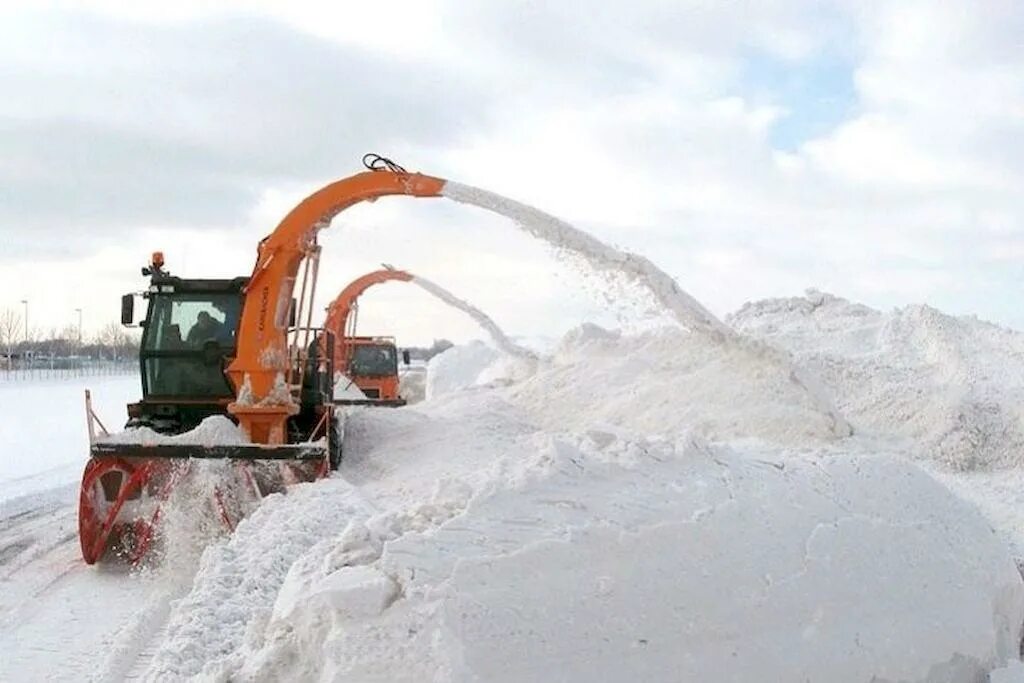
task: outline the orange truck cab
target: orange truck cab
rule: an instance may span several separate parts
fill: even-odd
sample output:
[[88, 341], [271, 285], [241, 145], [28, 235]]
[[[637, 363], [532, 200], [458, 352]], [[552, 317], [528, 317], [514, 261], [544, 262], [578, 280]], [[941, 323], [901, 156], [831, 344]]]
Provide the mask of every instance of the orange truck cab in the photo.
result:
[[[398, 372], [399, 354], [393, 338], [374, 336], [356, 336], [341, 338], [341, 364], [335, 368], [345, 375], [367, 397], [365, 403], [377, 405], [401, 406], [407, 402], [399, 395], [399, 379]], [[336, 403], [364, 403], [364, 401], [339, 399]], [[405, 365], [409, 364], [408, 351], [404, 351], [402, 359]]]
[[[369, 288], [378, 284], [394, 281], [410, 281], [414, 276], [386, 265], [383, 269], [368, 273], [358, 278], [345, 287], [328, 307], [324, 327], [336, 340], [332, 354], [335, 371], [341, 373], [365, 394], [363, 398], [334, 398], [335, 405], [368, 405], [401, 406], [407, 402], [399, 395], [398, 354], [394, 338], [385, 336], [360, 336], [355, 334], [358, 309], [357, 300]], [[349, 387], [343, 379], [336, 387], [344, 394]], [[409, 354], [407, 350], [401, 355], [405, 365], [409, 365]]]

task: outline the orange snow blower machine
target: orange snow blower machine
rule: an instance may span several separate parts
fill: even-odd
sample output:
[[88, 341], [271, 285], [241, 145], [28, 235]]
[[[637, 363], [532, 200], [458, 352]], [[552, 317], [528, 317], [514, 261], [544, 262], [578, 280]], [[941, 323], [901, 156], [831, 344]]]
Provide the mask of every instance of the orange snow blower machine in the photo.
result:
[[[329, 184], [300, 202], [259, 245], [255, 267], [249, 277], [205, 280], [174, 277], [164, 270], [163, 256], [157, 252], [143, 274], [150, 277], [140, 350], [141, 400], [128, 405], [127, 431], [110, 435], [93, 413], [89, 392], [85, 393], [91, 452], [80, 487], [79, 534], [83, 558], [89, 565], [115, 555], [137, 564], [152, 545], [158, 531], [162, 506], [194, 469], [216, 462], [216, 482], [208, 501], [229, 531], [248, 507], [238, 502], [282, 491], [292, 484], [317, 480], [340, 462], [339, 428], [333, 403], [334, 333], [311, 327], [320, 251], [316, 236], [338, 213], [358, 203], [389, 195], [440, 196], [444, 180], [407, 171], [376, 154], [362, 160], [369, 170]], [[122, 300], [122, 323], [132, 324], [134, 297], [127, 294]], [[234, 432], [223, 439], [223, 424]]]
[[[335, 373], [340, 373], [342, 393], [353, 384], [365, 398], [335, 398], [335, 405], [364, 405], [396, 407], [405, 405], [406, 401], [399, 395], [398, 352], [393, 338], [377, 336], [357, 336], [356, 329], [358, 314], [358, 298], [373, 285], [391, 281], [411, 281], [413, 276], [409, 273], [386, 265], [383, 269], [366, 274], [346, 286], [328, 308], [324, 328], [329, 334], [321, 337], [321, 353], [331, 357]], [[332, 335], [335, 340], [333, 355], [328, 352], [325, 345]], [[409, 365], [409, 351], [404, 351], [402, 357], [405, 365]]]

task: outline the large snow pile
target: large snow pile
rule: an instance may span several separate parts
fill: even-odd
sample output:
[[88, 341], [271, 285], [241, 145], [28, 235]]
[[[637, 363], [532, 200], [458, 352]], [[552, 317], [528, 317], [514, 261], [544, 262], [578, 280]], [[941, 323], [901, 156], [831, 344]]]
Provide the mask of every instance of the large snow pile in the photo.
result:
[[174, 606], [167, 629], [167, 634], [149, 669], [150, 680], [179, 680], [197, 675], [208, 663], [216, 661], [243, 646], [248, 633], [268, 618], [284, 577], [294, 562], [326, 538], [334, 538], [350, 519], [368, 514], [352, 486], [340, 480], [296, 487], [288, 496], [277, 494], [268, 497], [252, 515], [241, 522], [228, 542], [211, 545], [202, 556], [192, 590]]
[[427, 365], [425, 384], [425, 396], [428, 400], [477, 384], [481, 373], [499, 358], [499, 352], [481, 341], [472, 341], [468, 343], [454, 346], [431, 358]]
[[426, 365], [414, 365], [405, 368], [400, 372], [399, 381], [399, 395], [410, 404], [419, 402], [425, 400], [426, 384]]
[[352, 483], [339, 479], [298, 489], [294, 495], [273, 497], [228, 540], [205, 554], [192, 591], [173, 611], [167, 638], [148, 672], [152, 680], [203, 675], [217, 680], [504, 681], [668, 680], [973, 681], [1014, 657], [1019, 647], [1024, 594], [1016, 568], [980, 514], [910, 464], [878, 457], [784, 456], [750, 447], [741, 452], [686, 436], [661, 441], [596, 429], [577, 437], [537, 432], [490, 389], [478, 389], [419, 413], [411, 411], [363, 411], [353, 416], [355, 441], [389, 435], [351, 468]]
[[532, 415], [542, 425], [551, 429], [585, 429], [594, 424], [608, 424], [647, 434], [664, 434], [689, 429], [713, 439], [756, 438], [788, 445], [815, 444], [847, 435], [832, 413], [795, 376], [782, 354], [765, 354], [739, 345], [721, 344], [676, 328], [666, 328], [628, 337], [589, 323], [567, 333], [554, 356], [542, 362], [536, 373], [510, 389], [511, 400]]
[[909, 437], [921, 457], [933, 458], [960, 470], [1024, 465], [1024, 335], [971, 317], [951, 317], [927, 306], [910, 306], [885, 313], [831, 295], [811, 290], [804, 297], [765, 300], [743, 306], [729, 321], [739, 329], [783, 346], [820, 378], [834, 396], [839, 409], [858, 429]]

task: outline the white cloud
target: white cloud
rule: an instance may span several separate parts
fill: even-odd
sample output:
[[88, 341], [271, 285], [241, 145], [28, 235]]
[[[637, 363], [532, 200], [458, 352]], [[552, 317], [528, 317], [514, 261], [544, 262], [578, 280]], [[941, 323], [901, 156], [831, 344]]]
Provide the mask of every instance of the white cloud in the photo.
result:
[[[302, 194], [353, 169], [360, 151], [387, 151], [411, 167], [494, 189], [552, 211], [609, 240], [652, 257], [719, 313], [750, 299], [818, 286], [883, 307], [921, 300], [1022, 325], [1024, 317], [1009, 294], [1020, 275], [1011, 255], [1023, 239], [1024, 202], [1018, 196], [1024, 169], [1024, 14], [1015, 3], [904, 2], [875, 5], [781, 1], [765, 3], [636, 2], [629, 7], [530, 3], [476, 4], [440, 2], [320, 8], [318, 3], [177, 3], [160, 8], [101, 2], [102, 17], [60, 9], [7, 22], [0, 75], [18, 76], [0, 112], [21, 125], [0, 142], [0, 174], [12, 178], [0, 231], [6, 245], [33, 252], [31, 265], [0, 256], [0, 307], [24, 297], [25, 282], [75, 275], [91, 305], [137, 285], [137, 263], [160, 240], [181, 274], [238, 274], [250, 267], [256, 243]], [[512, 332], [535, 334], [562, 328], [605, 309], [575, 273], [561, 274], [552, 254], [499, 220], [465, 208], [395, 199], [345, 213], [325, 236], [324, 293], [384, 261], [422, 272], [485, 309]], [[769, 55], [783, 65], [817, 59], [826, 52], [850, 61], [857, 100], [847, 120], [789, 152], [772, 149], [771, 130], [790, 110], [743, 79], [743, 61]], [[469, 324], [397, 286], [376, 292], [366, 322], [417, 339], [474, 333]], [[137, 206], [117, 206], [117, 187], [140, 176], [156, 190]], [[32, 297], [66, 309], [67, 291], [41, 283]], [[53, 187], [68, 193], [65, 205], [46, 203]], [[53, 49], [39, 50], [42, 35], [60, 38]], [[165, 226], [167, 232], [135, 231], [139, 224]], [[71, 263], [59, 253], [89, 254]], [[86, 236], [83, 215], [97, 221]], [[54, 150], [74, 152], [67, 163]]]

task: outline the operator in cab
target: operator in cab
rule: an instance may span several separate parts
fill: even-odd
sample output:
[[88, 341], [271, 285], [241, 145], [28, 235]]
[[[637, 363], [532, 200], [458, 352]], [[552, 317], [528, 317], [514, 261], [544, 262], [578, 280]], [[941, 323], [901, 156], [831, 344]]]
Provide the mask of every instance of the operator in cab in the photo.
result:
[[196, 347], [200, 347], [206, 342], [212, 340], [220, 341], [224, 335], [223, 330], [224, 326], [207, 311], [200, 311], [197, 316], [197, 320], [188, 333], [186, 341], [189, 346]]

